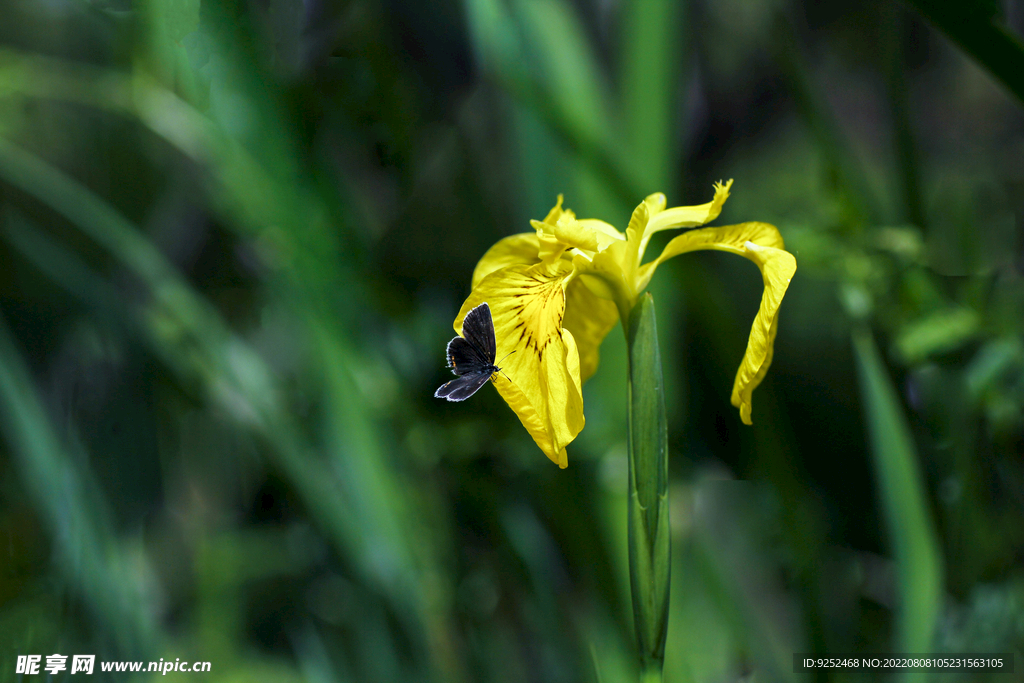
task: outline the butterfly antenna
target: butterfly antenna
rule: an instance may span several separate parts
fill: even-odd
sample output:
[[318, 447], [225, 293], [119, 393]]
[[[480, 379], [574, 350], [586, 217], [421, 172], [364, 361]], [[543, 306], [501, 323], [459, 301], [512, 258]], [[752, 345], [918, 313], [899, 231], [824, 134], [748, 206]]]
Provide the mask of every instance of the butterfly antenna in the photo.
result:
[[[500, 373], [510, 382], [512, 381], [507, 374], [502, 371], [500, 367], [497, 367], [497, 363], [495, 365]], [[515, 353], [518, 350], [514, 350], [505, 356], [498, 362], [501, 363], [509, 356]]]

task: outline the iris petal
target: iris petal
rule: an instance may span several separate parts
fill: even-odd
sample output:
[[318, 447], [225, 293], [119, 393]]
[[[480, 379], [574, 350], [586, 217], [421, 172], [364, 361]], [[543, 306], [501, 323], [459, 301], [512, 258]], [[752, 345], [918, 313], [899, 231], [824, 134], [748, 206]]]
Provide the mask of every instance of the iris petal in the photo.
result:
[[775, 226], [765, 223], [751, 222], [736, 225], [700, 229], [684, 233], [671, 240], [658, 258], [642, 267], [639, 274], [640, 289], [646, 286], [658, 265], [673, 256], [692, 251], [708, 249], [726, 251], [743, 256], [754, 262], [762, 272], [764, 287], [761, 304], [752, 326], [747, 348], [735, 379], [732, 395], [732, 404], [739, 408], [742, 421], [751, 425], [752, 393], [762, 380], [772, 360], [774, 339], [777, 327], [777, 313], [783, 297], [796, 270], [796, 261], [792, 254], [785, 251], [782, 238]]
[[594, 231], [597, 235], [598, 241], [598, 248], [602, 249], [613, 242], [625, 240], [625, 235], [609, 224], [599, 219], [578, 219], [579, 224]]
[[535, 233], [520, 233], [503, 238], [487, 251], [475, 267], [472, 279], [472, 285], [474, 289], [482, 279], [491, 273], [501, 268], [512, 265], [534, 265], [538, 262], [539, 239]]
[[[703, 225], [717, 218], [721, 211], [723, 205], [729, 195], [729, 190], [733, 181], [729, 180], [725, 184], [719, 183], [714, 184], [715, 194], [712, 201], [705, 204], [694, 206], [674, 207], [670, 209], [664, 209], [665, 203], [664, 195], [657, 193], [648, 197], [645, 201], [651, 213], [650, 219], [642, 236], [639, 254], [643, 254], [652, 235], [663, 230], [678, 228], [688, 228]], [[662, 210], [656, 210], [660, 206]]]
[[494, 376], [494, 385], [503, 399], [514, 412], [540, 449], [556, 464], [562, 469], [568, 466], [567, 451], [565, 447], [558, 449], [555, 445], [552, 435], [533, 404], [523, 391], [514, 383], [499, 374]]
[[767, 223], [757, 222], [749, 222], [735, 225], [699, 229], [684, 233], [672, 239], [665, 247], [657, 259], [646, 264], [640, 268], [638, 278], [638, 291], [644, 291], [659, 264], [675, 256], [692, 251], [711, 249], [729, 252], [750, 258], [744, 246], [746, 242], [752, 242], [758, 245], [778, 249], [784, 249], [783, 238], [775, 226]]
[[599, 363], [599, 347], [604, 338], [619, 320], [617, 308], [612, 301], [597, 296], [588, 288], [580, 278], [576, 278], [567, 286], [565, 315], [563, 321], [563, 327], [572, 333], [579, 350], [580, 372], [581, 381], [584, 382], [595, 373]]
[[572, 333], [562, 327], [566, 301], [566, 288], [574, 276], [571, 264], [560, 262], [553, 265], [512, 265], [493, 271], [478, 282], [465, 302], [455, 322], [455, 329], [461, 333], [461, 323], [466, 313], [480, 303], [487, 302], [491, 310], [497, 343], [497, 359], [516, 351], [501, 363], [502, 369], [516, 388], [506, 386], [507, 382], [496, 382], [496, 386], [547, 456], [562, 467], [566, 464], [564, 449], [582, 429], [584, 425], [579, 352]]
[[752, 392], [762, 381], [772, 361], [774, 340], [777, 332], [777, 313], [786, 290], [796, 270], [796, 262], [793, 255], [781, 249], [760, 246], [748, 241], [747, 246], [748, 257], [757, 264], [762, 273], [765, 287], [760, 307], [751, 329], [746, 351], [735, 378], [731, 401], [740, 411], [742, 421], [746, 424], [751, 424]]

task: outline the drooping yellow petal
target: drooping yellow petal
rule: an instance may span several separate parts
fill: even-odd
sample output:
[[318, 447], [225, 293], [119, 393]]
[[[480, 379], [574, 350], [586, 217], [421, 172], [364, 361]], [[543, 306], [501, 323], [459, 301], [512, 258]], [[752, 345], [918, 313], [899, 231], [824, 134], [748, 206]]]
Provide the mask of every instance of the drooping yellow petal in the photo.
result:
[[[729, 195], [729, 189], [734, 181], [730, 180], [723, 185], [719, 182], [714, 184], [715, 194], [712, 201], [702, 205], [694, 206], [675, 207], [668, 209], [664, 209], [666, 202], [663, 194], [657, 193], [648, 197], [645, 201], [651, 213], [650, 218], [642, 235], [640, 246], [640, 252], [642, 256], [652, 235], [663, 230], [678, 228], [688, 228], [703, 225], [717, 218], [721, 211], [722, 206]], [[662, 210], [657, 210], [659, 204]]]
[[752, 424], [751, 415], [752, 408], [751, 399], [752, 393], [765, 376], [773, 356], [773, 346], [777, 328], [777, 313], [784, 294], [796, 270], [796, 262], [793, 255], [783, 250], [771, 247], [763, 247], [747, 241], [746, 246], [750, 259], [757, 263], [762, 272], [765, 287], [758, 313], [752, 326], [747, 348], [735, 379], [731, 400], [732, 404], [740, 409], [741, 418], [745, 424]]
[[742, 421], [751, 425], [751, 394], [762, 380], [771, 362], [777, 323], [778, 308], [796, 270], [796, 261], [792, 254], [785, 252], [782, 237], [774, 226], [765, 223], [753, 222], [735, 225], [701, 229], [682, 234], [670, 241], [657, 259], [641, 268], [640, 279], [644, 288], [659, 264], [676, 255], [696, 250], [709, 249], [726, 251], [743, 256], [754, 262], [762, 272], [764, 288], [760, 307], [752, 326], [747, 348], [735, 379], [731, 403], [739, 408]]
[[735, 225], [706, 228], [686, 232], [674, 238], [667, 244], [658, 258], [642, 266], [639, 271], [638, 291], [645, 289], [658, 265], [672, 257], [692, 251], [711, 249], [731, 252], [751, 259], [744, 246], [746, 242], [776, 249], [784, 249], [783, 239], [777, 228], [771, 224], [759, 222], [749, 222]]
[[550, 432], [532, 403], [517, 385], [499, 374], [493, 376], [493, 381], [498, 392], [514, 412], [540, 449], [556, 464], [561, 468], [566, 468], [568, 463], [566, 448], [558, 449], [555, 445]]
[[619, 318], [617, 308], [612, 301], [596, 296], [578, 276], [568, 286], [566, 292], [566, 305], [563, 328], [571, 332], [578, 346], [581, 382], [586, 382], [595, 372], [599, 363], [599, 347], [604, 338], [615, 325]]
[[536, 233], [520, 233], [503, 238], [487, 251], [475, 267], [472, 279], [472, 288], [476, 287], [481, 280], [492, 272], [510, 265], [535, 265], [538, 261], [539, 240]]
[[772, 362], [774, 351], [774, 342], [778, 327], [778, 314], [771, 316], [766, 337], [763, 332], [763, 326], [758, 323], [768, 317], [765, 313], [765, 299], [763, 295], [761, 308], [752, 327], [747, 348], [735, 379], [731, 397], [732, 405], [740, 409], [741, 420], [748, 425], [752, 425], [752, 393], [763, 380]]
[[562, 467], [566, 466], [565, 448], [582, 429], [584, 424], [579, 352], [571, 333], [562, 329], [566, 300], [566, 288], [573, 276], [572, 265], [563, 261], [553, 265], [541, 264], [530, 266], [518, 264], [496, 270], [484, 277], [474, 288], [455, 321], [455, 329], [460, 333], [465, 314], [480, 303], [487, 302], [494, 322], [498, 360], [511, 353], [500, 365], [515, 387], [510, 387], [507, 382], [496, 382], [496, 387], [548, 457]]

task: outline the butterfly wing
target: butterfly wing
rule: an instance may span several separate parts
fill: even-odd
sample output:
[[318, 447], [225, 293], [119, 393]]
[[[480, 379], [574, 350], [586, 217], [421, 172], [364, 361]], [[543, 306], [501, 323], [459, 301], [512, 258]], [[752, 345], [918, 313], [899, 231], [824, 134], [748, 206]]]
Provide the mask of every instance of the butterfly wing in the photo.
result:
[[463, 322], [463, 337], [482, 352], [488, 365], [494, 364], [496, 356], [496, 345], [495, 332], [490, 310], [488, 305], [485, 301], [467, 313]]
[[496, 353], [495, 333], [489, 307], [486, 303], [482, 303], [467, 313], [463, 322], [463, 336], [454, 338], [449, 342], [446, 353], [449, 366], [458, 377], [435, 390], [435, 397], [444, 398], [450, 401], [463, 401], [478, 391], [490, 378], [495, 370], [494, 364]]
[[448, 361], [448, 365], [456, 375], [463, 375], [482, 371], [490, 365], [478, 347], [461, 337], [455, 337], [449, 342], [446, 353]]
[[478, 391], [490, 378], [491, 373], [486, 371], [476, 371], [476, 372], [465, 374], [443, 385], [436, 390], [435, 397], [441, 398], [445, 398], [449, 401], [462, 401], [468, 398]]

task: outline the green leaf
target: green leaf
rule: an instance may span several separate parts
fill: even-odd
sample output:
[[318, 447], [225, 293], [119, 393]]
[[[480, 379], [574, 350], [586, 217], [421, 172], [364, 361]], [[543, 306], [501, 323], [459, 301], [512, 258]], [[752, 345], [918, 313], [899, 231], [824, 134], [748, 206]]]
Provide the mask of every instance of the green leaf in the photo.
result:
[[163, 15], [166, 33], [170, 39], [178, 43], [187, 35], [198, 28], [200, 21], [200, 0], [175, 0], [175, 1], [162, 3]]
[[893, 650], [901, 652], [918, 653], [931, 651], [943, 593], [943, 567], [935, 529], [913, 440], [897, 394], [887, 373], [870, 331], [862, 326], [853, 332], [853, 344], [862, 398], [864, 404], [877, 486], [887, 528], [889, 542], [896, 564], [899, 595], [896, 635]]
[[[282, 392], [260, 354], [232, 331], [211, 304], [195, 291], [138, 228], [95, 193], [31, 153], [0, 139], [0, 179], [36, 197], [105, 249], [145, 284], [149, 298], [132, 311], [145, 331], [152, 350], [187, 385], [199, 385], [211, 402], [268, 442], [273, 463], [289, 479], [343, 556], [358, 558], [358, 568], [370, 582], [388, 586], [397, 611], [413, 624], [412, 632], [425, 629], [425, 602], [420, 596], [425, 585], [393, 501], [403, 499], [390, 488], [398, 483], [390, 480], [365, 406], [354, 387], [351, 369], [356, 363], [348, 341], [332, 322], [323, 322], [310, 331], [321, 354], [330, 407], [336, 414], [328, 450], [335, 472], [344, 472], [344, 477], [324, 477], [325, 466], [281, 400]], [[30, 244], [16, 237], [14, 244]]]
[[637, 196], [643, 196], [643, 190], [623, 160], [623, 154], [614, 144], [614, 123], [608, 109], [608, 87], [602, 79], [599, 64], [576, 15], [560, 0], [521, 0], [513, 5], [513, 11], [497, 0], [466, 0], [467, 22], [477, 60], [491, 78], [537, 115], [584, 164], [604, 181], [608, 194], [613, 194], [626, 205], [634, 207]]
[[780, 14], [774, 26], [776, 37], [774, 42], [775, 56], [791, 90], [800, 113], [815, 139], [831, 174], [836, 179], [849, 223], [878, 222], [883, 213], [877, 195], [873, 191], [863, 165], [855, 153], [834, 112], [823, 96], [824, 89], [817, 84], [807, 57], [803, 50], [796, 30], [790, 18]]
[[146, 576], [118, 542], [97, 485], [78, 462], [86, 462], [88, 458], [73, 458], [52, 424], [34, 386], [25, 362], [4, 321], [0, 317], [0, 426], [26, 491], [33, 500], [54, 544], [54, 564], [80, 595], [97, 619], [116, 634], [119, 651], [128, 657], [140, 657], [160, 651], [161, 634], [154, 615], [141, 599]]
[[909, 4], [964, 51], [986, 69], [1020, 100], [1024, 103], [1024, 43], [1001, 20], [998, 3], [991, 0], [956, 1], [944, 0], [908, 0]]
[[960, 307], [941, 310], [907, 324], [901, 331], [895, 345], [904, 361], [911, 364], [919, 362], [933, 354], [947, 352], [955, 349], [971, 339], [978, 333], [980, 326], [980, 318], [974, 310]]
[[499, 0], [466, 0], [465, 4], [469, 33], [473, 46], [476, 59], [486, 70], [500, 74], [509, 74], [521, 79], [523, 49], [520, 37], [507, 7]]
[[545, 91], [552, 100], [563, 118], [584, 140], [607, 140], [612, 132], [607, 108], [608, 94], [598, 63], [582, 25], [569, 4], [558, 0], [521, 0], [517, 4], [517, 13], [529, 46], [529, 54], [535, 55], [545, 84]]
[[622, 28], [621, 100], [630, 147], [630, 156], [638, 162], [631, 165], [645, 194], [675, 186], [674, 172], [677, 168], [678, 149], [675, 141], [679, 139], [676, 128], [679, 122], [678, 101], [679, 76], [683, 49], [680, 43], [684, 32], [680, 22], [682, 2], [648, 2], [644, 0], [632, 0], [621, 6]]

